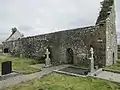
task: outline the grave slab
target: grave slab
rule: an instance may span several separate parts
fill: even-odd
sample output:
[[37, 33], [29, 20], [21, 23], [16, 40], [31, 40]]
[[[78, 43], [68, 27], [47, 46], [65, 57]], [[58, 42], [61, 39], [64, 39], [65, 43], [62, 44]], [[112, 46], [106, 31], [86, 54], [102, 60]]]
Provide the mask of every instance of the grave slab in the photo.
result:
[[11, 61], [7, 61], [2, 63], [2, 68], [1, 75], [4, 75], [12, 73], [12, 62]]
[[79, 68], [75, 67], [68, 67], [66, 68], [58, 70], [61, 71], [70, 73], [82, 75], [87, 75], [89, 71], [88, 69]]

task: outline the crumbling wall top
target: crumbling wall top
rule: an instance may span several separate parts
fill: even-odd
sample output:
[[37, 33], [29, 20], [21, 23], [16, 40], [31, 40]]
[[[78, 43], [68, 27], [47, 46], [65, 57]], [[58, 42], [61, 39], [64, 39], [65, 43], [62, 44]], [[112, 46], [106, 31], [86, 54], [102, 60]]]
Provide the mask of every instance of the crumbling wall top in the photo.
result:
[[112, 7], [114, 4], [114, 0], [105, 0], [101, 2], [102, 8], [101, 6], [101, 10], [99, 14], [98, 18], [96, 22], [96, 24], [104, 23], [106, 23], [102, 21], [106, 21], [107, 17], [110, 15], [112, 8]]

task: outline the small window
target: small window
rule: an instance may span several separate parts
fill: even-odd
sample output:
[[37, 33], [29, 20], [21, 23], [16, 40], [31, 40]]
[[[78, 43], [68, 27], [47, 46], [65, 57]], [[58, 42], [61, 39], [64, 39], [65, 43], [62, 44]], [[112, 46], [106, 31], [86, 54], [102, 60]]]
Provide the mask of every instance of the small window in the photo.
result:
[[113, 31], [110, 33], [113, 34]]
[[101, 22], [100, 26], [104, 26], [103, 22], [102, 24]]

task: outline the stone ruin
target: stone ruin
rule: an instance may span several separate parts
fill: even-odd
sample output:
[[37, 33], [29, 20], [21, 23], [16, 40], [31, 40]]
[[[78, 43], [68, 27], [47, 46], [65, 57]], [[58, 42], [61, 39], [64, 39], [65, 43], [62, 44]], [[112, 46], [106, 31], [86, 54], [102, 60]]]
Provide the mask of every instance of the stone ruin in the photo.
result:
[[114, 0], [103, 0], [105, 1], [101, 2], [102, 7], [97, 20], [96, 21], [95, 25], [86, 27], [73, 29], [69, 30], [61, 31], [47, 34], [34, 36], [21, 38], [17, 40], [15, 40], [7, 41], [3, 42], [3, 52], [5, 48], [6, 49], [9, 51], [7, 52], [13, 54], [11, 55], [27, 57], [32, 58], [39, 59], [39, 60], [43, 58], [45, 59], [45, 57], [43, 57], [45, 54], [47, 48], [50, 53], [50, 55], [49, 55], [51, 62], [52, 65], [66, 64], [83, 65], [87, 65], [89, 66], [90, 49], [91, 47], [92, 46], [94, 50], [94, 65], [100, 67], [102, 67], [114, 64], [115, 62], [116, 64], [117, 56], [117, 39], [116, 32], [115, 17], [116, 19], [115, 11], [115, 7]]

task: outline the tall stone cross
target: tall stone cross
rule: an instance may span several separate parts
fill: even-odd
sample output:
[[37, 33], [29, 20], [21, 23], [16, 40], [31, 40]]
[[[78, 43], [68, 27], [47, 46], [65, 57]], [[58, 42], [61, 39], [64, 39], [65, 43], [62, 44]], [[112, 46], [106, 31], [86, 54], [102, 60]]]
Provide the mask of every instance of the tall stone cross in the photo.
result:
[[49, 55], [50, 53], [48, 49], [46, 49], [46, 53], [44, 53], [48, 56], [45, 58], [49, 58]]
[[51, 65], [51, 61], [49, 57], [50, 53], [48, 49], [46, 49], [46, 53], [45, 53], [47, 57], [46, 56], [45, 63], [45, 67], [50, 67]]
[[90, 71], [91, 73], [94, 72], [94, 56], [93, 58], [94, 52], [92, 46], [90, 49], [91, 54], [90, 61]]
[[93, 58], [93, 56], [94, 52], [92, 46], [90, 49], [91, 54], [91, 58]]

